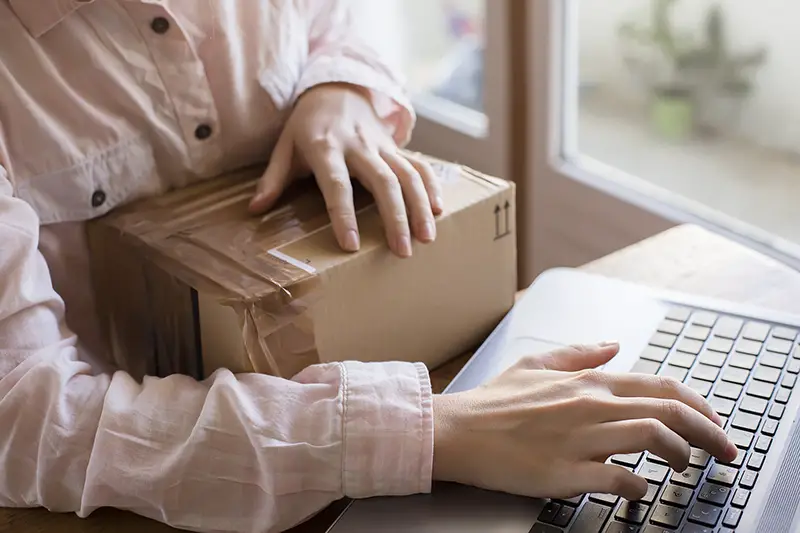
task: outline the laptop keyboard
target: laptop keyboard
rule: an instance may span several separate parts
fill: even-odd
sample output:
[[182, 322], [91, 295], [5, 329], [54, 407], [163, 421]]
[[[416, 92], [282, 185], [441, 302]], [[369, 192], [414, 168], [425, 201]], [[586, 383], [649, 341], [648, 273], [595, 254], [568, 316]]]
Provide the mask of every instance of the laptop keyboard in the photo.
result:
[[631, 372], [670, 376], [682, 381], [707, 399], [723, 419], [726, 431], [739, 449], [739, 456], [730, 464], [719, 463], [702, 450], [693, 448], [689, 468], [681, 473], [673, 472], [664, 460], [650, 453], [629, 454], [613, 456], [610, 461], [636, 472], [649, 482], [649, 490], [642, 501], [630, 502], [607, 494], [593, 494], [562, 501], [548, 501], [531, 533], [734, 533], [739, 524], [779, 426], [800, 372], [800, 350], [796, 349], [797, 330], [710, 312], [677, 307], [672, 308], [653, 336]]

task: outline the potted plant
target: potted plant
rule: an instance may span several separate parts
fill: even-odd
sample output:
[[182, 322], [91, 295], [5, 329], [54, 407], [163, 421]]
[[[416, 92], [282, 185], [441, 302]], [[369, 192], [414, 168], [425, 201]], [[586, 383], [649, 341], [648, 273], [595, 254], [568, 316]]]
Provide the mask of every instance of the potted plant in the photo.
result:
[[623, 58], [628, 67], [639, 79], [648, 93], [651, 121], [656, 131], [663, 137], [674, 140], [684, 139], [699, 131], [721, 131], [730, 126], [730, 120], [738, 115], [743, 103], [752, 92], [754, 71], [766, 61], [766, 49], [761, 49], [741, 54], [730, 53], [727, 42], [727, 30], [721, 6], [717, 4], [711, 7], [706, 18], [705, 33], [699, 36], [687, 31], [677, 31], [672, 24], [672, 14], [678, 0], [652, 0], [651, 22], [644, 26], [631, 22], [620, 25], [619, 34], [623, 49]]

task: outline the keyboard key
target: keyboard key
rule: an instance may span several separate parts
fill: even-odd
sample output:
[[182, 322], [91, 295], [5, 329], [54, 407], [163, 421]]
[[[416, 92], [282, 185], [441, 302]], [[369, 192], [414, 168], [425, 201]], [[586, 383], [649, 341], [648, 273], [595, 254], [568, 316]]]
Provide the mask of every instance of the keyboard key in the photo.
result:
[[736, 528], [741, 520], [742, 515], [742, 511], [739, 509], [729, 509], [725, 515], [723, 521], [723, 525], [730, 528]]
[[791, 341], [773, 338], [768, 341], [765, 347], [767, 351], [785, 355], [788, 355], [791, 351], [793, 344]]
[[691, 373], [692, 377], [701, 380], [708, 381], [713, 383], [717, 378], [719, 374], [719, 368], [703, 364], [698, 364]]
[[754, 366], [757, 359], [755, 356], [743, 354], [743, 353], [736, 352], [731, 356], [728, 364], [731, 366], [748, 370], [752, 370]]
[[[685, 338], [696, 340], [703, 341], [707, 340], [710, 334], [711, 329], [708, 327], [697, 325], [690, 325], [686, 330], [684, 334]], [[788, 351], [785, 353], [789, 353]]]
[[792, 352], [792, 357], [796, 359], [800, 359], [800, 346], [795, 346], [795, 347]]
[[772, 441], [772, 437], [761, 435], [756, 442], [755, 449], [758, 452], [764, 453], [768, 452]]
[[736, 444], [736, 446], [742, 449], [749, 449], [752, 444], [754, 437], [752, 433], [732, 428], [727, 430], [728, 437]]
[[690, 453], [690, 465], [696, 467], [701, 468], [705, 468], [710, 460], [710, 456], [707, 452], [703, 450], [698, 448], [692, 447]]
[[716, 352], [727, 354], [732, 350], [734, 344], [732, 340], [723, 338], [722, 337], [714, 336], [706, 345], [706, 349]]
[[616, 464], [627, 466], [634, 467], [638, 466], [643, 454], [641, 453], [632, 453], [630, 454], [621, 454], [615, 455], [611, 457], [611, 461]]
[[789, 389], [784, 388], [780, 388], [776, 394], [775, 401], [780, 404], [785, 404], [789, 401], [791, 393]]
[[740, 385], [744, 385], [747, 381], [750, 375], [749, 371], [739, 368], [727, 367], [722, 373], [721, 379], [724, 381]]
[[731, 427], [742, 430], [745, 430], [751, 432], [757, 432], [761, 419], [759, 416], [739, 411], [736, 414], [733, 418], [731, 423]]
[[681, 527], [680, 533], [714, 533], [713, 529], [697, 524], [687, 523], [682, 529]]
[[760, 471], [763, 465], [765, 459], [765, 455], [758, 453], [753, 453], [748, 460], [747, 467], [752, 470]]
[[702, 396], [706, 397], [711, 393], [712, 382], [698, 380], [700, 379], [691, 378], [687, 384], [690, 388]]
[[722, 512], [721, 508], [705, 503], [699, 502], [694, 505], [691, 510], [689, 516], [690, 521], [703, 525], [711, 527], [715, 527], [719, 520]]
[[738, 470], [732, 467], [718, 464], [714, 464], [708, 474], [707, 480], [725, 486], [734, 486], [738, 474]]
[[770, 326], [767, 324], [755, 322], [750, 322], [745, 325], [742, 335], [743, 338], [763, 342], [769, 334]]
[[734, 493], [733, 498], [731, 504], [736, 507], [740, 508], [744, 508], [748, 502], [750, 494], [750, 491], [742, 488], [737, 488]]
[[684, 322], [688, 321], [691, 314], [691, 310], [687, 308], [683, 307], [673, 307], [667, 312], [666, 318], [669, 319]]
[[790, 341], [794, 341], [797, 335], [797, 330], [789, 328], [783, 327], [777, 327], [772, 331], [772, 336], [775, 338], [782, 339]]
[[670, 349], [674, 346], [675, 342], [677, 339], [676, 335], [661, 333], [656, 333], [650, 340], [649, 345], [654, 346]]
[[791, 390], [795, 385], [797, 380], [797, 376], [793, 374], [786, 374], [781, 382], [781, 386]]
[[648, 453], [647, 458], [649, 462], [655, 463], [663, 465], [668, 465], [668, 461], [652, 453]]
[[762, 434], [769, 436], [774, 436], [777, 431], [778, 427], [778, 420], [765, 420], [761, 430]]
[[785, 366], [788, 358], [784, 355], [770, 353], [766, 353], [761, 359], [760, 363], [766, 366], [781, 369]]
[[560, 504], [553, 502], [547, 502], [544, 507], [538, 518], [540, 522], [551, 524], [555, 521], [556, 517], [562, 506]]
[[745, 450], [739, 449], [736, 457], [733, 461], [729, 462], [721, 462], [719, 463], [727, 466], [731, 466], [737, 469], [743, 465], [744, 461], [747, 451]]
[[787, 370], [787, 372], [791, 373], [792, 374], [796, 374], [800, 373], [800, 360], [796, 359], [792, 359], [789, 363]]
[[741, 394], [742, 390], [742, 386], [733, 383], [721, 382], [717, 386], [714, 392], [714, 396], [715, 396], [732, 400], [737, 400]]
[[781, 373], [780, 369], [773, 368], [762, 365], [758, 365], [755, 370], [752, 377], [756, 380], [774, 384], [778, 383], [780, 379]]
[[676, 352], [670, 356], [668, 360], [668, 364], [686, 369], [690, 369], [694, 364], [696, 356], [688, 353]]
[[650, 520], [654, 524], [661, 525], [672, 528], [678, 527], [683, 519], [684, 510], [673, 507], [659, 504], [655, 508]]
[[709, 401], [710, 404], [715, 411], [721, 416], [726, 416], [726, 417], [731, 415], [735, 406], [735, 402], [733, 401], [715, 396], [712, 396]]
[[669, 352], [668, 349], [655, 346], [647, 346], [640, 357], [647, 360], [654, 361], [661, 363], [665, 360]]
[[703, 346], [703, 342], [685, 338], [680, 340], [675, 348], [677, 351], [687, 353], [694, 355], [699, 354]]
[[[707, 349], [702, 352], [699, 358], [700, 363], [720, 368], [722, 367], [727, 357], [725, 353], [714, 352]], [[797, 361], [800, 363], [800, 360]]]
[[717, 336], [729, 339], [736, 339], [740, 333], [743, 323], [743, 321], [739, 319], [731, 317], [722, 317], [717, 323], [714, 333]]
[[637, 525], [627, 524], [621, 522], [613, 521], [609, 526], [604, 533], [639, 533], [639, 528]]
[[553, 523], [555, 525], [561, 527], [567, 526], [572, 519], [575, 513], [575, 509], [571, 507], [567, 506], [562, 506], [557, 515]]
[[642, 524], [644, 521], [650, 509], [648, 505], [636, 502], [631, 502], [626, 500], [621, 503], [614, 518], [622, 521], [635, 524]]
[[751, 355], [757, 355], [760, 353], [763, 346], [763, 343], [745, 339], [741, 339], [736, 345], [736, 352]]
[[758, 474], [756, 471], [748, 470], [743, 473], [741, 478], [739, 482], [740, 487], [747, 489], [753, 489], [757, 480]]
[[697, 311], [693, 314], [690, 322], [695, 325], [703, 326], [708, 327], [713, 327], [716, 322], [718, 318], [718, 315], [714, 313], [705, 311]]
[[589, 494], [589, 500], [593, 502], [602, 504], [610, 506], [614, 506], [620, 498], [616, 495], [599, 493]]
[[675, 335], [679, 335], [682, 331], [684, 327], [684, 323], [682, 322], [669, 319], [665, 319], [659, 326], [656, 330], [661, 333], [665, 333]]
[[731, 493], [731, 489], [728, 487], [718, 485], [711, 483], [704, 483], [698, 495], [698, 500], [703, 502], [712, 504], [723, 508], [726, 505]]
[[768, 416], [772, 419], [781, 419], [783, 415], [785, 410], [785, 406], [780, 404], [774, 404], [770, 409]]
[[678, 486], [679, 485], [669, 484], [662, 494], [660, 500], [660, 502], [684, 508], [689, 506], [693, 495], [693, 490], [690, 488]]
[[529, 533], [562, 533], [562, 531], [554, 526], [540, 523], [536, 523], [533, 527]]
[[640, 501], [649, 505], [654, 502], [658, 494], [660, 488], [658, 485], [648, 484], [648, 488], [646, 494]]
[[670, 479], [672, 483], [680, 484], [686, 486], [693, 487], [693, 488], [698, 486], [703, 476], [703, 471], [697, 468], [689, 467], [683, 472], [674, 472]]
[[668, 529], [660, 526], [652, 525], [648, 525], [641, 533], [675, 533], [673, 529]]
[[662, 465], [646, 462], [638, 474], [648, 481], [661, 485], [665, 480], [669, 472], [668, 468]]
[[742, 401], [739, 408], [742, 411], [763, 416], [766, 411], [768, 403], [766, 400], [749, 396], [745, 396]]
[[770, 399], [774, 391], [775, 387], [774, 385], [767, 383], [755, 381], [752, 381], [749, 385], [747, 389], [747, 395], [768, 400]]
[[660, 370], [658, 374], [665, 377], [670, 377], [682, 382], [684, 381], [689, 371], [684, 368], [677, 367], [672, 365], [666, 364]]
[[634, 365], [631, 370], [632, 373], [641, 374], [648, 374], [655, 375], [658, 371], [661, 365], [661, 364], [657, 362], [640, 359]]

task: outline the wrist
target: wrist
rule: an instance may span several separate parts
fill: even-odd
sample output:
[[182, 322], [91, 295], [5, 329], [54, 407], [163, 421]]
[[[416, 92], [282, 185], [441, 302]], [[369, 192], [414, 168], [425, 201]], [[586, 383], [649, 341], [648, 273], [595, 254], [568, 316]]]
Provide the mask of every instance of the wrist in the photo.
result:
[[454, 414], [454, 395], [440, 395], [433, 396], [434, 443], [433, 448], [433, 466], [432, 475], [434, 481], [454, 481], [451, 466], [454, 453], [453, 444], [455, 439]]

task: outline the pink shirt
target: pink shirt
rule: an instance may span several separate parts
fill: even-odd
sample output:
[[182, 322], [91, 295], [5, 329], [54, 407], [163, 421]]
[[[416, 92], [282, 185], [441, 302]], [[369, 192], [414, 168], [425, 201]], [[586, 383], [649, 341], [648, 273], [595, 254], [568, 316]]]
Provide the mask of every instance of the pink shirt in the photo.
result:
[[82, 222], [132, 200], [196, 182], [245, 165], [265, 162], [295, 99], [309, 87], [337, 80], [369, 88], [375, 108], [403, 145], [415, 119], [397, 78], [357, 36], [343, 0], [7, 0], [0, 2], [0, 429], [0, 507], [42, 507], [86, 516], [103, 505], [126, 509], [182, 528], [204, 531], [280, 531], [300, 522], [337, 498], [418, 493], [430, 490], [433, 449], [432, 394], [425, 366], [405, 363], [323, 365], [307, 369], [292, 381], [219, 371], [203, 383], [181, 376], [136, 382], [126, 372], [104, 365], [102, 336], [96, 331]]

